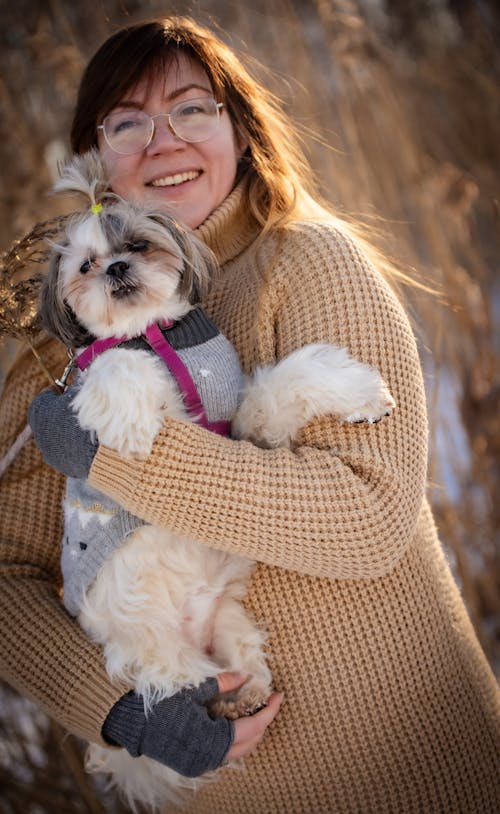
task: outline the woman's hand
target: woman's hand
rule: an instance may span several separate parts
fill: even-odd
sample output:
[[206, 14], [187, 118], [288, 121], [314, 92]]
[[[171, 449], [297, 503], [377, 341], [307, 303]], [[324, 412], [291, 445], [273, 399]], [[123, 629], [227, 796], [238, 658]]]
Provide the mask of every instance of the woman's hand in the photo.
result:
[[[273, 721], [279, 710], [283, 699], [283, 693], [274, 692], [270, 697], [266, 707], [251, 716], [238, 719], [234, 723], [234, 730], [233, 743], [227, 754], [224, 762], [228, 762], [245, 756], [252, 752], [263, 738], [269, 725]], [[220, 692], [223, 693], [238, 689], [244, 682], [240, 674], [227, 672], [219, 674], [217, 678]]]
[[210, 717], [206, 704], [218, 694], [236, 690], [244, 684], [247, 677], [237, 672], [225, 672], [214, 678], [207, 679], [198, 687], [185, 689], [157, 703], [147, 715], [144, 710], [144, 699], [132, 691], [123, 696], [114, 706], [107, 717], [102, 729], [103, 738], [107, 743], [124, 747], [134, 757], [143, 755], [159, 762], [187, 777], [197, 777], [230, 761], [247, 755], [258, 745], [278, 711], [283, 697], [281, 693], [272, 693], [267, 706], [253, 716], [232, 722], [222, 717]]
[[75, 385], [61, 394], [51, 389], [46, 389], [36, 396], [29, 408], [28, 419], [35, 441], [41, 452], [45, 462], [66, 476], [85, 479], [88, 475], [94, 457], [98, 448], [98, 443], [92, 439], [91, 433], [81, 428], [71, 406], [71, 402], [77, 391]]

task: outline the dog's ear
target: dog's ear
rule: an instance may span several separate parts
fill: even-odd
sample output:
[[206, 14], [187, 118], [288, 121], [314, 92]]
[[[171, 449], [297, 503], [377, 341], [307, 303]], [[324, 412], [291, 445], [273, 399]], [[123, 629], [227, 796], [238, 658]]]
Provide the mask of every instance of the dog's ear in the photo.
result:
[[219, 266], [215, 256], [209, 247], [191, 233], [185, 232], [184, 237], [185, 242], [184, 255], [184, 266], [180, 284], [180, 292], [185, 292], [191, 304], [201, 303], [206, 297], [212, 284], [219, 272]]
[[73, 348], [88, 344], [93, 338], [77, 319], [73, 311], [62, 297], [59, 279], [59, 271], [61, 255], [55, 248], [51, 258], [47, 274], [42, 283], [39, 301], [39, 312], [42, 325], [45, 330], [56, 338], [63, 342], [66, 347]]
[[179, 287], [179, 293], [187, 299], [192, 304], [197, 304], [203, 301], [208, 293], [211, 284], [219, 272], [219, 267], [215, 256], [211, 250], [189, 230], [182, 226], [169, 215], [150, 214], [151, 219], [162, 225], [170, 234], [179, 247], [183, 260], [183, 265]]

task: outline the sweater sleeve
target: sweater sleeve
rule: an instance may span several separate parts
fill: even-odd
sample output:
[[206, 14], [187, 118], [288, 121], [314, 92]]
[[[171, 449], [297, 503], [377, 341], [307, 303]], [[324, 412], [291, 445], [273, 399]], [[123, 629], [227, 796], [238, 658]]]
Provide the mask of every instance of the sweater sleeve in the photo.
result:
[[349, 237], [328, 225], [311, 224], [288, 234], [276, 256], [272, 274], [259, 294], [258, 333], [261, 359], [280, 358], [308, 342], [327, 341], [346, 347], [355, 357], [378, 368], [389, 385], [397, 405], [394, 415], [377, 424], [349, 425], [328, 417], [313, 421], [301, 432], [296, 449], [260, 450], [249, 443], [220, 438], [197, 426], [170, 419], [156, 440], [153, 452], [148, 461], [122, 461], [110, 449], [100, 448], [90, 474], [91, 483], [149, 522], [162, 525], [216, 548], [276, 566], [315, 576], [350, 579], [369, 578], [385, 575], [396, 565], [412, 538], [424, 497], [427, 459], [427, 430], [424, 391], [416, 344], [407, 317], [390, 288]]
[[[62, 520], [61, 506], [64, 478], [44, 464], [34, 442], [29, 440], [0, 480], [0, 617], [1, 621], [0, 660], [2, 678], [21, 693], [30, 697], [67, 730], [90, 741], [101, 742], [101, 727], [110, 709], [129, 687], [112, 685], [107, 677], [100, 648], [90, 642], [75, 620], [70, 617], [62, 607], [59, 594], [61, 586], [59, 567]], [[0, 447], [3, 455], [26, 423], [28, 406], [33, 396], [48, 383], [30, 352], [18, 360], [7, 379], [0, 404]], [[59, 373], [64, 365], [63, 355], [53, 342], [45, 339], [36, 348], [50, 370]]]

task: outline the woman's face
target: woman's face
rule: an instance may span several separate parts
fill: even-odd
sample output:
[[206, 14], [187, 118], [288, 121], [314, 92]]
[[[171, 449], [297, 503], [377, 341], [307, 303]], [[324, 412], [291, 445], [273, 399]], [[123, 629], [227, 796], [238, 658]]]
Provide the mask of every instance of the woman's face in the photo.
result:
[[[114, 192], [128, 200], [158, 207], [169, 212], [187, 227], [195, 229], [223, 202], [233, 187], [236, 175], [237, 163], [244, 149], [237, 144], [232, 124], [226, 110], [222, 109], [218, 127], [208, 141], [194, 143], [182, 141], [170, 131], [167, 117], [155, 118], [155, 130], [152, 141], [142, 152], [129, 155], [121, 155], [113, 151], [105, 141], [102, 130], [98, 131], [98, 145]], [[114, 110], [138, 107], [150, 114], [167, 113], [179, 102], [213, 95], [209, 79], [202, 67], [181, 52], [177, 59], [173, 60], [165, 77], [150, 83], [145, 80], [138, 84]]]

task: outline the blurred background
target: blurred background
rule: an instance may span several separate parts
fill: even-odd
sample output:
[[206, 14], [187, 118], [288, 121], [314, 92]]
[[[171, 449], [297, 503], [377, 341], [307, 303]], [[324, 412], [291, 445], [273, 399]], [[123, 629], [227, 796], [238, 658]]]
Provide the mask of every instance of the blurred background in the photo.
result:
[[[47, 193], [68, 147], [67, 138], [78, 81], [89, 57], [111, 32], [131, 22], [169, 13], [189, 14], [215, 29], [280, 98], [301, 129], [321, 193], [340, 212], [364, 223], [376, 245], [389, 255], [406, 274], [432, 288], [435, 294], [406, 286], [402, 292], [417, 334], [426, 379], [431, 427], [429, 492], [445, 550], [480, 640], [495, 671], [500, 676], [500, 371], [499, 178], [500, 128], [500, 9], [494, 0], [266, 0], [252, 0], [250, 7], [236, 0], [189, 3], [147, 0], [0, 0], [0, 250], [5, 250], [37, 222], [59, 213], [61, 205]], [[0, 811], [4, 814], [58, 814], [66, 812], [123, 812], [120, 802], [82, 771], [81, 748], [31, 703], [0, 687]], [[18, 342], [4, 338], [0, 345], [0, 381], [18, 348]]]

